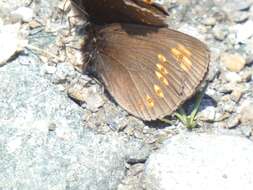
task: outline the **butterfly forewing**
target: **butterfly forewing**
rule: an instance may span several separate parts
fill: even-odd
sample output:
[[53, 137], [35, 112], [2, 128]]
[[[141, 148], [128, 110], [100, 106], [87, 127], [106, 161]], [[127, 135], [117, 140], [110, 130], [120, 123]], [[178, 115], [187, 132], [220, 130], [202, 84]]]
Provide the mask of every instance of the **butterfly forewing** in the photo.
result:
[[152, 1], [148, 0], [71, 0], [73, 6], [77, 8], [81, 13], [81, 14], [85, 12], [88, 18], [92, 23], [101, 24], [117, 22], [132, 23], [137, 23], [148, 24], [156, 26], [167, 26], [165, 20], [168, 15], [167, 11], [162, 7]]
[[204, 78], [208, 70], [209, 56], [209, 51], [203, 43], [196, 39], [187, 35], [170, 29], [131, 24], [113, 24], [97, 28], [97, 47], [98, 52], [96, 58], [96, 68], [99, 76], [105, 84], [109, 92], [122, 107], [132, 114], [145, 120], [154, 120], [170, 114], [187, 99], [192, 96], [196, 89]]

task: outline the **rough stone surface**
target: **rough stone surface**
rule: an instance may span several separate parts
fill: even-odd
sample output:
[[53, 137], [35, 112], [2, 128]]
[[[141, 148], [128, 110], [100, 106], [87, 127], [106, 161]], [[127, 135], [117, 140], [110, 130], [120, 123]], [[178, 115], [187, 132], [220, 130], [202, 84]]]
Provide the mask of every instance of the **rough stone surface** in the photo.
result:
[[146, 190], [180, 190], [184, 189], [191, 190], [200, 190], [204, 189], [209, 190], [240, 189], [248, 190], [252, 189], [253, 185], [252, 174], [253, 176], [253, 164], [251, 160], [253, 156], [253, 142], [243, 137], [219, 135], [199, 134], [182, 134], [165, 142], [163, 147], [155, 153], [151, 155], [146, 164], [145, 173], [144, 175]]
[[17, 63], [11, 63], [0, 69], [0, 155], [0, 189], [31, 189], [40, 190], [51, 189], [59, 190], [70, 189], [76, 190], [87, 189], [98, 190], [105, 189], [109, 190], [116, 189], [120, 181], [124, 176], [126, 170], [125, 166], [126, 162], [136, 162], [145, 160], [148, 154], [148, 148], [139, 141], [115, 134], [104, 135], [95, 133], [83, 126], [82, 120], [84, 113], [80, 107], [69, 99], [47, 80], [40, 77], [36, 71], [25, 65], [21, 65]]

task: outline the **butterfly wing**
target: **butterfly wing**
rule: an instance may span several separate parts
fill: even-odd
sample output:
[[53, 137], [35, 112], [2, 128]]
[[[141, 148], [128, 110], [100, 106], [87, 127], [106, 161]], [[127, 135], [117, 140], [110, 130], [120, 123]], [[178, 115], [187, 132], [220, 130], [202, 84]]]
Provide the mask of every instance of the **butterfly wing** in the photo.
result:
[[150, 24], [156, 26], [166, 26], [165, 20], [168, 15], [167, 11], [161, 6], [157, 4], [152, 1], [142, 0], [102, 0], [104, 1], [98, 0], [71, 0], [74, 7], [82, 13], [85, 11], [89, 18], [92, 23], [100, 24], [117, 22], [134, 23]]
[[197, 88], [205, 77], [208, 70], [209, 58], [209, 51], [203, 43], [192, 37], [176, 31], [165, 28], [128, 24], [113, 24], [97, 29], [97, 48], [98, 52], [96, 56], [96, 69], [99, 76], [105, 84], [108, 91], [122, 107], [135, 116], [147, 120], [154, 120], [170, 114], [178, 108], [183, 102], [194, 94]]

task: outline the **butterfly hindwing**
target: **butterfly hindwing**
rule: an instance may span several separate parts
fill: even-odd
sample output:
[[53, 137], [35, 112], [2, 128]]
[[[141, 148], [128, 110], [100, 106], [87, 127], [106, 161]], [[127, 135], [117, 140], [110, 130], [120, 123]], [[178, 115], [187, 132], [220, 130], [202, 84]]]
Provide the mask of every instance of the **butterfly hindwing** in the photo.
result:
[[170, 29], [131, 24], [113, 24], [97, 29], [97, 47], [98, 52], [96, 58], [96, 68], [98, 74], [105, 84], [109, 92], [122, 107], [132, 114], [145, 120], [154, 120], [170, 114], [187, 99], [192, 96], [196, 89], [204, 78], [208, 70], [209, 56], [209, 52], [204, 44], [198, 40], [190, 36]]
[[194, 94], [197, 88], [203, 80], [208, 70], [209, 58], [209, 51], [203, 43], [196, 39], [187, 35], [167, 28], [166, 20], [168, 13], [165, 9], [154, 2], [154, 0], [71, 0], [72, 4], [89, 20], [91, 28], [87, 30], [89, 35], [87, 42], [83, 47], [85, 54], [89, 53], [94, 59], [98, 76], [101, 78], [109, 92], [116, 101], [120, 105], [132, 114], [145, 120], [154, 120], [170, 114], [178, 108], [183, 102]]

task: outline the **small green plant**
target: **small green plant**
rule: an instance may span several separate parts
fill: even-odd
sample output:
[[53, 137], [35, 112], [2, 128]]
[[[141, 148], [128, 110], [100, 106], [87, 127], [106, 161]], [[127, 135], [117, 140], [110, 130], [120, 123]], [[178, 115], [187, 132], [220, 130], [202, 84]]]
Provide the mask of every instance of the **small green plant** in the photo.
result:
[[[177, 119], [179, 119], [182, 124], [188, 129], [190, 130], [196, 128], [197, 126], [196, 116], [200, 106], [202, 100], [205, 92], [208, 85], [207, 83], [202, 91], [203, 92], [198, 93], [196, 97], [196, 101], [194, 105], [194, 107], [190, 115], [187, 115], [187, 114], [182, 107], [178, 109], [178, 111], [173, 115], [175, 115]], [[172, 121], [170, 121], [166, 119], [163, 119], [161, 120], [167, 123], [172, 124]]]

